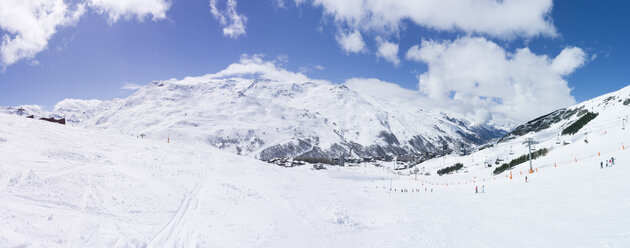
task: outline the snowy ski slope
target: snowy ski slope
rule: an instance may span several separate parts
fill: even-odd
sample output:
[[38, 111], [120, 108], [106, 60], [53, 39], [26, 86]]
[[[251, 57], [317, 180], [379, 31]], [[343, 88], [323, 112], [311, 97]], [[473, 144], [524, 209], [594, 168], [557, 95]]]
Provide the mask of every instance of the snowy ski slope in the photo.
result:
[[[547, 148], [551, 151], [549, 156], [543, 157], [536, 161], [537, 167], [554, 167], [576, 163], [581, 164], [583, 159], [598, 159], [602, 161], [610, 158], [630, 145], [630, 127], [628, 118], [630, 114], [630, 85], [618, 91], [607, 94], [567, 108], [598, 113], [598, 116], [573, 135], [561, 135], [563, 129], [579, 119], [580, 115], [576, 114], [567, 119], [552, 124], [549, 128], [536, 132], [531, 132], [527, 134], [505, 142], [495, 142], [491, 148], [485, 149], [466, 156], [460, 156], [455, 154], [430, 160], [420, 164], [421, 172], [435, 173], [438, 169], [458, 163], [463, 163], [465, 167], [463, 171], [470, 171], [464, 177], [479, 176], [489, 178], [496, 166], [495, 161], [500, 158], [504, 164], [519, 156], [527, 154], [528, 148], [523, 143], [527, 138], [531, 138], [538, 142], [533, 149]], [[519, 173], [529, 171], [529, 163], [517, 167]], [[453, 175], [445, 178], [451, 179], [459, 176]], [[489, 163], [492, 167], [488, 168]]]
[[[630, 108], [620, 103], [603, 106], [600, 98], [586, 103], [601, 115], [584, 127], [589, 143], [584, 143], [583, 130], [573, 136], [564, 136], [560, 139], [572, 142], [568, 145], [556, 145], [557, 132], [567, 123], [559, 123], [546, 131], [529, 135], [540, 141], [537, 148], [551, 147], [548, 155], [534, 161], [535, 174], [526, 174], [528, 164], [521, 164], [512, 170], [512, 180], [506, 177], [510, 172], [492, 176], [492, 168], [485, 168], [483, 161], [508, 155], [510, 146], [516, 156], [525, 152], [521, 137], [465, 157], [453, 156], [431, 160], [419, 165], [432, 176], [396, 175], [387, 169], [394, 166], [329, 167], [325, 170], [312, 170], [310, 166], [284, 168], [210, 147], [205, 143], [184, 143], [153, 139], [142, 139], [109, 130], [96, 130], [57, 124], [0, 113], [0, 247], [630, 247], [630, 148], [630, 131], [622, 130], [620, 117], [628, 113]], [[434, 170], [463, 161], [467, 171], [439, 177]], [[601, 169], [599, 162], [615, 156], [616, 165]], [[474, 194], [474, 188], [483, 186], [486, 193]], [[628, 95], [628, 88], [613, 94]]]

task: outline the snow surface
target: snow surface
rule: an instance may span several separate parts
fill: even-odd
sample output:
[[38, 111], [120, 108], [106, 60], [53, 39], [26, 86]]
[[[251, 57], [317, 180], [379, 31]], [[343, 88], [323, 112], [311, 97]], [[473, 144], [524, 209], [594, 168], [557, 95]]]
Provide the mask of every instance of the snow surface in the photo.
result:
[[[542, 142], [536, 146], [552, 148], [548, 155], [534, 161], [535, 173], [526, 175], [527, 163], [512, 169], [513, 179], [506, 178], [509, 172], [494, 177], [483, 161], [509, 155], [509, 146], [517, 156], [525, 152], [522, 137], [464, 157], [455, 155], [431, 160], [419, 165], [432, 176], [418, 176], [417, 180], [406, 171], [399, 171], [401, 175], [393, 173], [394, 163], [387, 163], [380, 167], [365, 164], [355, 167], [330, 167], [326, 170], [314, 170], [307, 166], [284, 168], [210, 147], [204, 142], [184, 142], [137, 138], [117, 131], [68, 126], [0, 113], [0, 247], [349, 247], [630, 247], [630, 182], [630, 132], [621, 128], [621, 117], [628, 114], [630, 107], [617, 102], [603, 107], [601, 98], [585, 103], [601, 114], [587, 126], [589, 144], [582, 142], [584, 133], [560, 137], [573, 143], [565, 146], [555, 145], [557, 132], [568, 123], [561, 123], [545, 131], [530, 135]], [[455, 162], [465, 162], [466, 171], [440, 177], [434, 174], [435, 170]], [[600, 169], [599, 162], [615, 156], [616, 165]], [[628, 88], [616, 93], [619, 97], [630, 98]], [[474, 194], [474, 187], [483, 185], [486, 193]]]

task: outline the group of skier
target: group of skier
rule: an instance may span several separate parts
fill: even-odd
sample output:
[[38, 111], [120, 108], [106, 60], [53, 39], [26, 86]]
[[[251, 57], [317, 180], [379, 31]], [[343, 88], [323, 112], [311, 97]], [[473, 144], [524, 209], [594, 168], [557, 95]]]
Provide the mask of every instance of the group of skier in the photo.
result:
[[[481, 193], [485, 193], [485, 185], [482, 185], [481, 189]], [[478, 186], [475, 186], [475, 193], [479, 193], [478, 188]]]
[[[615, 160], [614, 157], [610, 157], [612, 158], [608, 160], [605, 160], [605, 167], [610, 167], [614, 165], [615, 164]], [[604, 162], [602, 162], [604, 161], [600, 162], [600, 168], [604, 169]]]
[[[421, 192], [421, 189], [405, 189], [389, 188], [389, 191], [399, 192], [403, 193], [414, 192]], [[424, 191], [428, 191], [426, 187], [425, 186]], [[431, 187], [430, 192], [433, 192], [433, 188], [432, 189]], [[384, 186], [381, 187], [384, 189], [386, 189], [386, 187]], [[375, 187], [378, 189], [379, 187], [380, 186]]]

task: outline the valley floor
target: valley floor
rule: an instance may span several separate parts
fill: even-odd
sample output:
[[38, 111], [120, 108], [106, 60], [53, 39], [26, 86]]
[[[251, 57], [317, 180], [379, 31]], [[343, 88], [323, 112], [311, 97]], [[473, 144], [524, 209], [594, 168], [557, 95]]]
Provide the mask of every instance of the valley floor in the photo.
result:
[[[601, 156], [615, 156], [616, 166], [600, 169], [599, 162], [604, 159], [596, 156], [582, 156], [594, 146], [616, 147], [618, 143], [592, 137], [591, 148], [559, 148], [533, 164], [540, 172], [521, 175], [525, 165], [514, 168], [511, 181], [502, 174], [494, 178], [486, 169], [442, 177], [424, 177], [395, 176], [381, 167], [330, 167], [326, 170], [314, 170], [310, 167], [284, 168], [220, 151], [203, 144], [185, 144], [136, 138], [101, 130], [91, 130], [0, 114], [0, 247], [626, 247], [630, 245], [630, 149], [616, 148]], [[570, 153], [581, 154], [578, 162], [563, 162], [553, 167], [554, 161], [569, 160]], [[474, 187], [483, 185], [485, 193], [475, 194]]]

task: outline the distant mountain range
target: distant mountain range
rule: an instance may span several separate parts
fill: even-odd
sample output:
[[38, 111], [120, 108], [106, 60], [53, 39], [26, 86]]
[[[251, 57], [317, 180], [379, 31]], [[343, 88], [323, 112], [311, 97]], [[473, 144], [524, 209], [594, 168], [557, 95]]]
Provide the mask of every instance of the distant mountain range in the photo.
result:
[[[175, 81], [155, 81], [140, 89], [128, 98], [109, 101], [65, 99], [55, 106], [52, 116], [67, 118], [67, 122], [87, 127], [109, 129], [147, 138], [169, 140], [174, 144], [182, 142], [201, 142], [231, 152], [264, 160], [280, 157], [308, 157], [315, 158], [417, 155], [450, 151], [466, 152], [491, 140], [502, 137], [507, 133], [503, 130], [473, 124], [441, 112], [436, 112], [399, 101], [390, 101], [353, 90], [352, 86], [318, 82], [285, 82], [269, 80], [236, 78], [218, 79], [203, 77], [198, 77]], [[41, 109], [29, 109], [25, 111], [45, 115]], [[16, 108], [4, 108], [4, 112], [16, 112]]]

